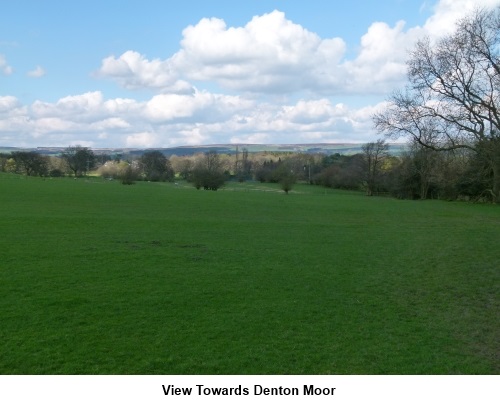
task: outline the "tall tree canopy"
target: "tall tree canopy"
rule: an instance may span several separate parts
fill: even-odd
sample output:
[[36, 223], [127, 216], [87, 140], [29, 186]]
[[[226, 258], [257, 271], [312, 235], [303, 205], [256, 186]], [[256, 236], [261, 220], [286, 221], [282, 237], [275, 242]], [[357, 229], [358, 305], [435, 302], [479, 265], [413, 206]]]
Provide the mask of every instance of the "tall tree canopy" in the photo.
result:
[[434, 43], [429, 38], [419, 41], [411, 53], [408, 62], [408, 84], [404, 90], [396, 92], [390, 97], [388, 107], [374, 117], [375, 126], [381, 132], [395, 137], [408, 136], [425, 147], [437, 150], [470, 149], [487, 162], [493, 173], [493, 183], [490, 190], [496, 200], [500, 202], [500, 7], [491, 10], [477, 9], [469, 16], [458, 21], [455, 32]]
[[148, 151], [141, 156], [140, 161], [146, 180], [153, 181], [160, 181], [173, 180], [175, 174], [173, 170], [170, 162], [164, 154], [159, 151]]
[[75, 177], [79, 175], [84, 175], [90, 170], [94, 168], [95, 164], [95, 156], [92, 150], [86, 147], [76, 146], [70, 146], [64, 150], [61, 156], [66, 162], [69, 168], [73, 173]]
[[202, 187], [206, 190], [213, 190], [215, 191], [224, 185], [225, 181], [224, 169], [224, 165], [217, 152], [214, 150], [208, 152], [203, 155], [203, 158], [198, 161], [192, 173], [192, 180], [196, 188], [198, 189]]

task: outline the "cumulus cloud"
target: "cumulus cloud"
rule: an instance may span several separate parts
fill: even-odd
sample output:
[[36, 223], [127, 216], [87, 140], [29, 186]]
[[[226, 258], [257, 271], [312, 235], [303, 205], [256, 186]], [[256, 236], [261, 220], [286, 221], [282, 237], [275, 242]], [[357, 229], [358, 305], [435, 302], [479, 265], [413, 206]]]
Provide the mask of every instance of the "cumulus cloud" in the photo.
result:
[[135, 51], [127, 51], [118, 58], [111, 56], [103, 60], [97, 75], [115, 79], [122, 86], [129, 89], [147, 88], [167, 93], [185, 94], [193, 91], [192, 82], [212, 82], [225, 90], [261, 94], [287, 94], [305, 92], [312, 95], [326, 96], [364, 93], [385, 94], [405, 81], [407, 52], [417, 40], [426, 35], [435, 38], [453, 29], [456, 20], [478, 6], [488, 7], [500, 4], [500, 0], [440, 0], [435, 7], [434, 13], [423, 26], [407, 27], [405, 21], [400, 21], [393, 26], [383, 22], [374, 22], [361, 38], [357, 55], [351, 59], [346, 59], [346, 44], [342, 38], [323, 38], [286, 18], [284, 13], [276, 10], [270, 13], [253, 17], [246, 25], [238, 27], [228, 27], [223, 19], [205, 18], [183, 30], [180, 50], [166, 60], [150, 60]]
[[202, 20], [196, 25], [187, 27], [183, 32], [182, 48], [171, 60], [190, 80], [215, 81], [224, 88], [241, 91], [260, 92], [276, 92], [285, 93], [304, 90], [322, 85], [320, 76], [316, 75], [317, 67], [327, 65], [334, 69], [345, 53], [346, 45], [342, 39], [336, 38], [322, 40], [318, 35], [287, 19], [282, 11], [274, 11], [270, 13], [255, 17], [243, 27], [227, 27], [224, 21], [216, 18]]
[[35, 69], [28, 72], [27, 75], [30, 77], [35, 78], [39, 78], [45, 76], [46, 72], [45, 71], [42, 67], [38, 65]]
[[406, 61], [408, 53], [419, 39], [427, 36], [432, 40], [436, 40], [455, 29], [457, 20], [464, 17], [478, 7], [490, 8], [500, 4], [500, 0], [440, 0], [434, 7], [434, 11], [431, 17], [421, 26], [407, 27], [406, 22], [401, 20], [392, 27], [383, 22], [374, 22], [368, 29], [361, 39], [359, 54], [352, 60], [346, 60], [342, 64], [345, 74], [345, 83], [344, 92], [358, 94], [385, 94], [395, 88], [399, 87], [406, 79]]
[[97, 77], [109, 78], [116, 81], [120, 85], [127, 89], [133, 90], [147, 88], [166, 92], [183, 93], [189, 93], [193, 91], [192, 86], [184, 80], [180, 80], [178, 72], [171, 65], [170, 60], [162, 61], [158, 59], [149, 60], [135, 51], [127, 51], [117, 58], [114, 56], [109, 56], [103, 60], [100, 68], [96, 73]]
[[[0, 96], [0, 142], [2, 134], [8, 135], [7, 139], [16, 133], [24, 131], [29, 125], [28, 107], [22, 105], [16, 97], [10, 96]], [[10, 145], [7, 143], [3, 143], [3, 145]]]
[[224, 95], [205, 92], [196, 92], [191, 95], [164, 94], [155, 96], [145, 104], [144, 115], [154, 122], [169, 122], [188, 119], [191, 121], [205, 123], [223, 120], [237, 112], [251, 107], [255, 103], [237, 96]]
[[8, 112], [13, 110], [19, 106], [20, 106], [20, 104], [17, 98], [12, 96], [0, 96], [0, 114], [3, 112]]
[[500, 0], [439, 0], [435, 6], [433, 15], [428, 19], [424, 26], [427, 33], [432, 37], [439, 37], [453, 31], [457, 20], [464, 17], [478, 7], [487, 8], [491, 8], [500, 5]]
[[290, 137], [297, 142], [313, 142], [346, 141], [350, 136], [352, 141], [368, 139], [369, 133], [355, 130], [359, 128], [367, 129], [370, 118], [367, 114], [356, 116], [356, 112], [341, 104], [332, 104], [328, 99], [312, 100], [300, 100], [295, 103], [282, 105], [243, 99], [239, 97], [201, 92], [190, 95], [156, 95], [147, 101], [141, 102], [128, 99], [106, 99], [99, 91], [65, 97], [53, 103], [37, 101], [28, 106], [22, 106], [16, 98], [9, 96], [0, 98], [0, 145], [11, 139], [13, 132], [24, 138], [22, 144], [43, 141], [43, 145], [61, 146], [78, 143], [87, 138], [88, 146], [166, 147], [170, 146], [236, 142], [270, 142], [274, 143], [289, 142]]
[[356, 58], [352, 60], [344, 62], [342, 66], [345, 72], [346, 82], [346, 89], [353, 93], [386, 93], [406, 79], [406, 63], [407, 53], [419, 38], [423, 37], [426, 33], [424, 29], [417, 27], [405, 30], [406, 23], [400, 20], [393, 28], [382, 22], [373, 23], [369, 28], [366, 34], [362, 36], [360, 50]]
[[[222, 88], [237, 91], [271, 93], [287, 93], [322, 88], [325, 84], [323, 73], [328, 70], [335, 71], [345, 52], [346, 45], [341, 38], [321, 39], [318, 35], [287, 19], [282, 11], [273, 11], [272, 13], [256, 16], [243, 27], [227, 27], [223, 20], [215, 18], [203, 18], [198, 24], [187, 27], [184, 31], [180, 51], [165, 60], [156, 59], [151, 61], [135, 51], [127, 51], [118, 58], [111, 56], [104, 59], [96, 75], [113, 79], [123, 87], [129, 89], [148, 88], [167, 92], [184, 94], [194, 90], [188, 82], [215, 82]], [[340, 72], [335, 78], [333, 74], [328, 75], [329, 83], [341, 80]]]
[[128, 135], [125, 140], [125, 146], [132, 148], [142, 148], [147, 147], [145, 148], [152, 147], [159, 142], [158, 141], [157, 137], [154, 133], [148, 132], [139, 132], [141, 133], [136, 133]]
[[[112, 117], [97, 121], [89, 124], [89, 128], [93, 130], [103, 131], [117, 129], [124, 129], [131, 128], [131, 124], [122, 118], [116, 117]], [[101, 135], [101, 137], [106, 138]]]
[[94, 118], [102, 116], [106, 114], [106, 112], [103, 108], [103, 96], [101, 92], [96, 91], [82, 94], [83, 95], [69, 96], [60, 99], [55, 103], [44, 102], [38, 100], [34, 102], [31, 108], [34, 117], [39, 118], [56, 116], [68, 118], [75, 121], [86, 120], [90, 117]]
[[0, 73], [6, 76], [11, 75], [13, 72], [13, 68], [10, 66], [9, 66], [5, 57], [5, 56], [0, 54]]
[[340, 94], [366, 92], [377, 93], [387, 92], [395, 83], [404, 79], [406, 52], [409, 46], [425, 33], [425, 29], [419, 27], [406, 30], [404, 20], [391, 27], [381, 22], [372, 24], [362, 38], [358, 55], [354, 60], [345, 60], [346, 44], [341, 38], [321, 38], [316, 34], [287, 19], [283, 12], [275, 11], [254, 18], [243, 27], [228, 27], [222, 19], [206, 18], [184, 29], [180, 50], [166, 60], [155, 59], [151, 61], [134, 51], [127, 51], [118, 58], [111, 56], [103, 60], [97, 76], [111, 78], [127, 89], [149, 88], [171, 93], [184, 94], [194, 89], [188, 82], [215, 82], [223, 89], [241, 92], [287, 94], [298, 92], [307, 92], [311, 94]]

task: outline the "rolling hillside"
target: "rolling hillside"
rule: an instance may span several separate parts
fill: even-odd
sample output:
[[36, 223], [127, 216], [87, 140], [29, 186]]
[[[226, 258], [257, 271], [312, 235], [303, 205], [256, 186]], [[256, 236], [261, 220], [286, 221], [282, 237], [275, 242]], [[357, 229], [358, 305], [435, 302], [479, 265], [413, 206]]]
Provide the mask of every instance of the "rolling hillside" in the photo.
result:
[[[152, 148], [148, 149], [126, 148], [92, 148], [96, 154], [120, 154], [141, 155], [148, 150], [159, 150], [168, 156], [176, 155], [183, 156], [215, 150], [220, 153], [230, 154], [234, 154], [237, 149], [241, 152], [245, 147], [251, 153], [262, 152], [266, 151], [273, 152], [319, 153], [329, 155], [337, 153], [349, 155], [353, 154], [360, 153], [363, 144], [359, 143], [346, 143], [330, 144], [321, 143], [317, 144], [220, 144], [208, 145], [182, 146], [167, 148]], [[36, 151], [48, 155], [58, 155], [67, 147], [50, 147], [28, 148], [4, 147], [0, 145], [0, 153], [8, 153], [21, 150], [28, 151]], [[391, 144], [391, 153], [395, 155], [399, 155], [405, 146], [401, 144]]]

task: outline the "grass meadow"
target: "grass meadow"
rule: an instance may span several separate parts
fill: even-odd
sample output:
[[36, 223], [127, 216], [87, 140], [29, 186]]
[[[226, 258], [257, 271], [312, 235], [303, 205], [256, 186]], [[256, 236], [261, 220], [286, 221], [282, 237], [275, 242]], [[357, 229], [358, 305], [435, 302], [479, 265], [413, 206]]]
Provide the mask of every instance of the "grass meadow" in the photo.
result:
[[140, 182], [132, 186], [98, 179], [40, 179], [0, 173], [0, 374], [500, 374], [500, 301], [500, 206], [431, 201], [403, 201], [298, 184], [288, 196], [272, 185], [230, 183], [217, 192], [198, 190], [184, 184]]

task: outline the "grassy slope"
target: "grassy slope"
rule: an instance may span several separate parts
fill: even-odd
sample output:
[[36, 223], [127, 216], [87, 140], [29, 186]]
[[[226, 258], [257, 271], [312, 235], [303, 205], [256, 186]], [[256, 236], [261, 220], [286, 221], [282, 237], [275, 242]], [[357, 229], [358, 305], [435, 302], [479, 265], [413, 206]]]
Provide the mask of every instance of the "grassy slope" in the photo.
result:
[[458, 203], [398, 201], [303, 186], [289, 196], [273, 191], [272, 186], [233, 184], [215, 193], [169, 184], [140, 183], [126, 187], [116, 182], [34, 179], [0, 174], [0, 374], [345, 374], [482, 374], [499, 373], [499, 271], [500, 212], [497, 206]]

